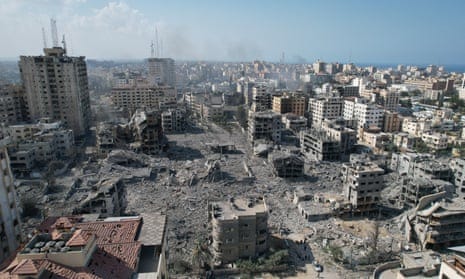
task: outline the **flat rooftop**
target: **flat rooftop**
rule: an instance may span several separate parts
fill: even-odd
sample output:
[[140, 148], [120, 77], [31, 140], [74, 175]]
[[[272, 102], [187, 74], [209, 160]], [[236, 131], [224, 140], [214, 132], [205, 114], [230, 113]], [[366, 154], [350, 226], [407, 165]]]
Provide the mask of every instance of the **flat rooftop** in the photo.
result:
[[213, 217], [217, 219], [226, 220], [237, 219], [242, 216], [252, 216], [258, 214], [267, 212], [267, 208], [264, 199], [258, 198], [250, 198], [246, 199], [240, 198], [242, 199], [231, 199], [231, 201], [226, 201], [212, 202], [212, 207]]

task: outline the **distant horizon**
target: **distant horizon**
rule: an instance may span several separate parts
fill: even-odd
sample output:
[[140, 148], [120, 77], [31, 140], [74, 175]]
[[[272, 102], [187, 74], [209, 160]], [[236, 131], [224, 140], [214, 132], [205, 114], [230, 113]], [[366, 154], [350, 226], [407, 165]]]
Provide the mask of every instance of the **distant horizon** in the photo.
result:
[[70, 56], [82, 55], [92, 59], [115, 60], [122, 56], [124, 60], [136, 60], [151, 56], [152, 51], [160, 56], [171, 57], [179, 61], [251, 61], [255, 59], [266, 61], [280, 61], [282, 56], [290, 63], [303, 63], [320, 59], [324, 61], [382, 61], [375, 64], [396, 64], [425, 65], [465, 65], [465, 38], [455, 34], [461, 34], [465, 21], [462, 12], [465, 8], [465, 1], [460, 0], [432, 1], [413, 0], [409, 1], [393, 0], [387, 2], [355, 0], [308, 1], [302, 0], [286, 1], [270, 0], [266, 2], [245, 0], [227, 1], [200, 0], [196, 1], [174, 0], [170, 1], [154, 0], [119, 0], [107, 1], [69, 0], [63, 1], [3, 0], [0, 6], [0, 36], [9, 39], [0, 45], [0, 56], [14, 60], [21, 55], [40, 55], [44, 46], [52, 46], [50, 18], [56, 19], [57, 37], [56, 45], [61, 45], [63, 33]]

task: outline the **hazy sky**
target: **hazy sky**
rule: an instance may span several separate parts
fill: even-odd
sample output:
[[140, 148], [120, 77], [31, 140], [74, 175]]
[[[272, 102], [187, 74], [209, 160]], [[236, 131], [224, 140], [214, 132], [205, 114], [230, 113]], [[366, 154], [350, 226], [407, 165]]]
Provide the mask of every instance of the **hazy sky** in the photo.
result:
[[287, 62], [312, 61], [319, 58], [329, 62], [348, 62], [440, 64], [465, 64], [465, 35], [463, 31], [465, 24], [465, 0], [339, 0], [233, 0], [183, 0], [129, 0], [112, 2], [95, 0], [0, 0], [0, 58], [15, 58], [20, 55], [37, 55], [42, 53], [43, 42], [41, 28], [45, 27], [49, 46], [51, 45], [50, 18], [56, 17], [60, 41], [65, 32], [70, 55], [83, 55], [89, 58], [106, 59], [135, 59], [149, 57], [151, 40], [155, 38], [156, 25], [163, 47], [163, 55], [177, 59], [247, 61], [258, 59], [278, 62], [284, 50]]

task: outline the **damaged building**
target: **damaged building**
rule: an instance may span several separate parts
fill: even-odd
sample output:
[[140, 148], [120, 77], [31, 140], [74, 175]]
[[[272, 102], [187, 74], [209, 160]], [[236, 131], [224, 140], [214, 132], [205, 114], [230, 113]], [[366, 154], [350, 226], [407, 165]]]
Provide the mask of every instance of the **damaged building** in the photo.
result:
[[268, 160], [272, 167], [274, 175], [280, 177], [301, 177], [304, 173], [304, 160], [297, 155], [287, 152], [280, 151], [276, 151], [268, 155]]
[[168, 109], [167, 111], [163, 111], [161, 116], [162, 126], [163, 131], [165, 134], [170, 133], [182, 132], [185, 131], [186, 127], [186, 111], [182, 109]]
[[307, 159], [311, 160], [322, 161], [339, 161], [341, 157], [341, 150], [339, 141], [330, 137], [326, 132], [321, 130], [312, 129], [310, 130], [305, 130], [300, 132], [300, 141], [301, 151]]
[[249, 112], [248, 129], [248, 138], [249, 142], [253, 145], [258, 140], [263, 140], [274, 143], [279, 144], [281, 141], [281, 135], [283, 127], [281, 120], [281, 115], [271, 111], [267, 111], [263, 112]]
[[364, 163], [360, 162], [360, 163], [343, 164], [342, 171], [342, 179], [345, 199], [351, 203], [354, 213], [362, 213], [360, 214], [369, 213], [375, 211], [379, 202], [381, 193], [384, 187], [384, 177], [383, 179], [384, 170], [377, 165], [370, 162]]
[[452, 246], [461, 245], [465, 245], [465, 211], [461, 203], [453, 200], [451, 201], [445, 199], [446, 193], [442, 192], [421, 198], [413, 214], [407, 217], [405, 226], [407, 239], [410, 242], [418, 243], [423, 249], [427, 248], [436, 249]]
[[268, 250], [268, 208], [263, 198], [256, 198], [236, 199], [232, 198], [228, 201], [209, 202], [209, 218], [212, 228], [212, 250], [215, 264], [218, 265], [232, 263], [241, 258], [254, 258], [263, 254]]
[[131, 120], [128, 125], [131, 141], [130, 148], [135, 151], [144, 153], [150, 155], [154, 155], [159, 154], [164, 144], [164, 140], [161, 119], [161, 115], [160, 111], [156, 110], [137, 110], [135, 114], [132, 116]]
[[446, 192], [448, 197], [452, 197], [453, 193], [455, 192], [454, 185], [449, 182], [441, 180], [435, 179], [404, 177], [401, 182], [402, 186], [402, 190], [400, 198], [402, 205], [411, 208], [416, 206], [419, 202], [420, 198], [429, 195], [436, 193], [442, 192]]

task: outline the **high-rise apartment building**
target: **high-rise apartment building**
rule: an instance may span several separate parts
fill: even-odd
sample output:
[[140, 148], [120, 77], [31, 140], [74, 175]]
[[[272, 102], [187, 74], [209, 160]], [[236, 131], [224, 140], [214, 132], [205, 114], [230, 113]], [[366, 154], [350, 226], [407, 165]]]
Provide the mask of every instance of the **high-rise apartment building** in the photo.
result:
[[14, 185], [13, 182], [13, 175], [10, 166], [7, 150], [7, 146], [9, 143], [9, 138], [0, 139], [0, 241], [0, 262], [2, 262], [5, 258], [10, 256], [17, 248], [21, 240], [21, 236], [20, 217], [18, 212], [18, 208]]
[[148, 58], [148, 65], [149, 75], [150, 81], [156, 84], [163, 84], [175, 87], [176, 86], [175, 63], [174, 59], [168, 58]]
[[25, 94], [29, 111], [30, 120], [34, 121], [46, 117], [52, 120], [59, 120], [67, 127], [73, 130], [75, 137], [86, 135], [90, 125], [91, 115], [87, 71], [85, 57], [71, 57], [66, 55], [66, 50], [60, 47], [44, 48], [45, 55], [41, 56], [21, 56], [19, 63], [21, 78], [25, 88]]

